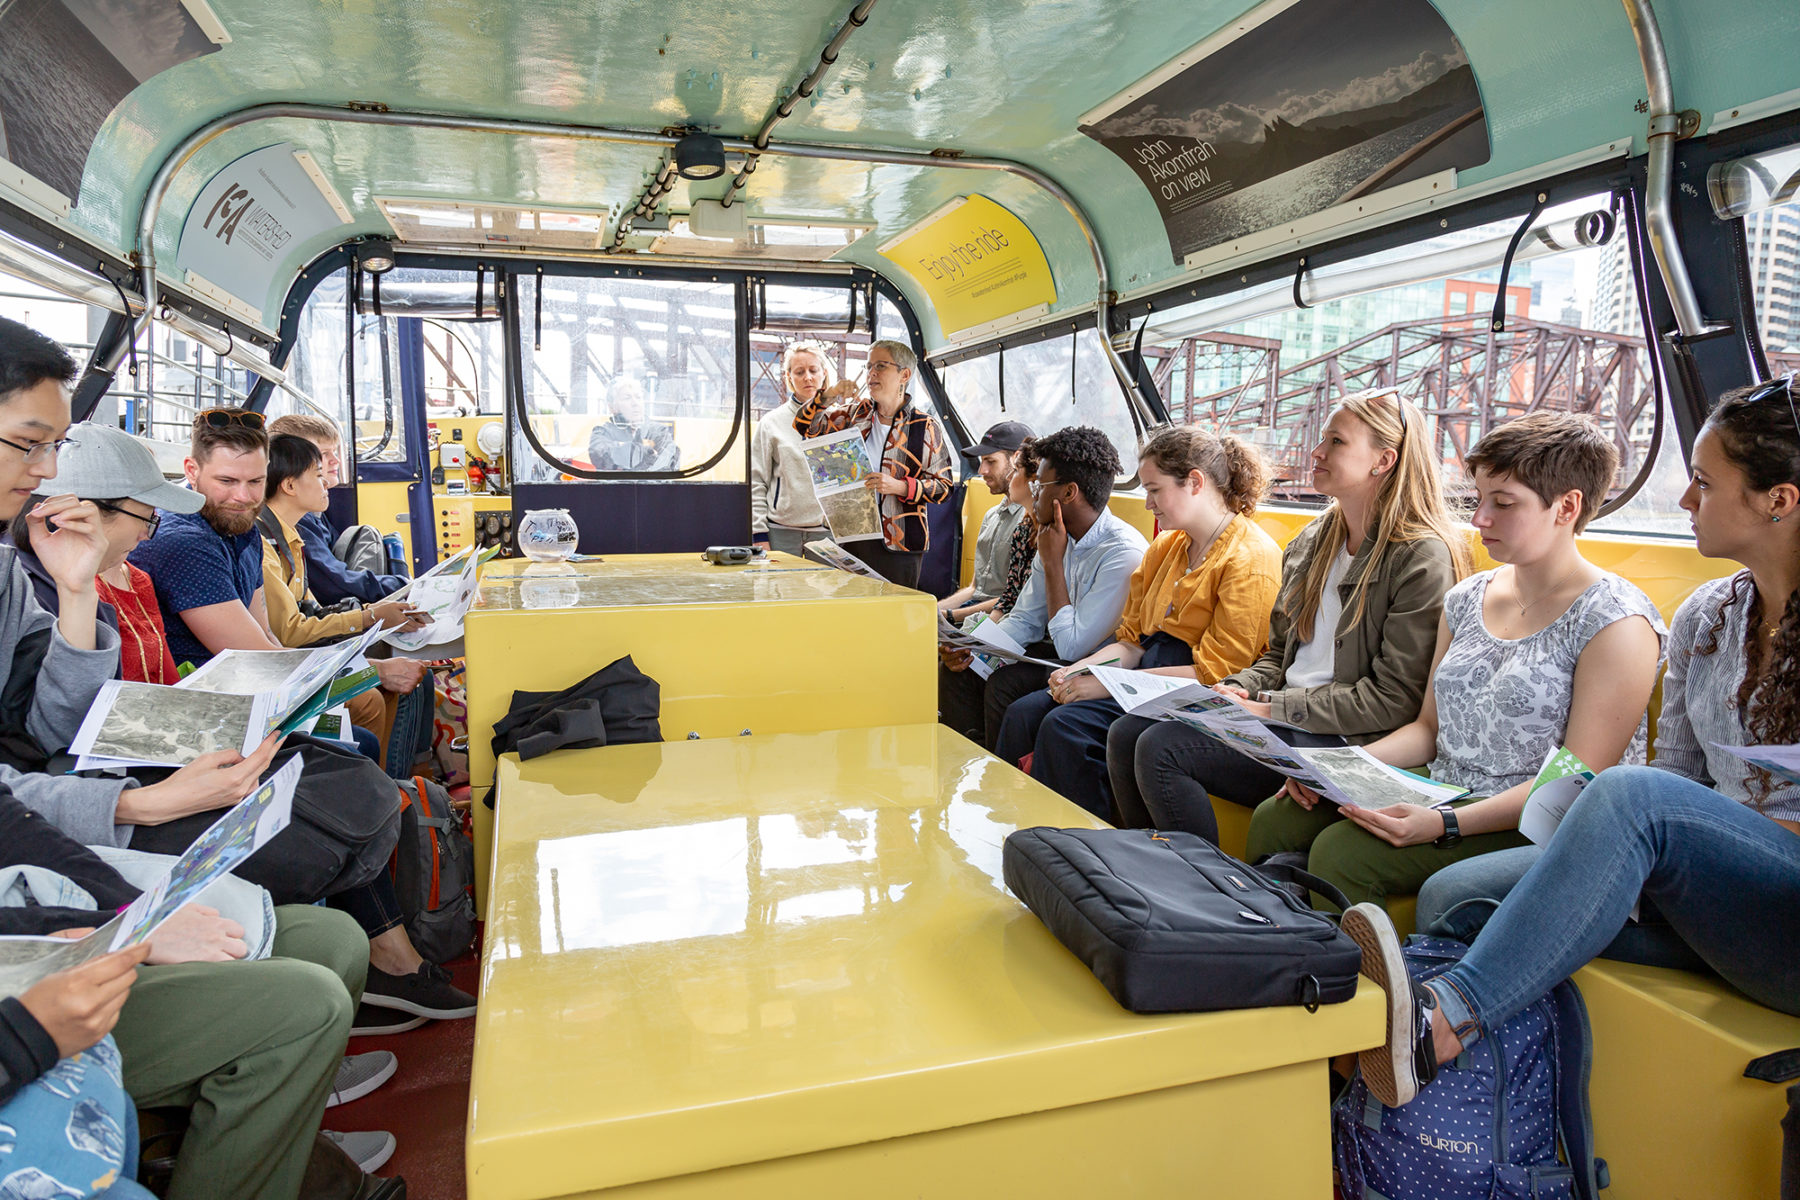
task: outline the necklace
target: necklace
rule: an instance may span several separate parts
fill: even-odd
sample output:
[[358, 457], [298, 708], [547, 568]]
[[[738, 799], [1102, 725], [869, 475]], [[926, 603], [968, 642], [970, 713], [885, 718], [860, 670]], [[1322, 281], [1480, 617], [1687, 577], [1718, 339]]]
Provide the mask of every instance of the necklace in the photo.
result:
[[[1183, 573], [1183, 579], [1204, 564], [1217, 537], [1232, 515], [1228, 511], [1221, 520], [1216, 524], [1206, 540], [1198, 561], [1193, 561], [1191, 546], [1189, 553], [1189, 563]], [[1165, 612], [1165, 618], [1173, 616], [1177, 608], [1173, 591]]]
[[[1547, 591], [1529, 603], [1519, 605], [1519, 616], [1524, 617], [1528, 609], [1551, 595], [1553, 595], [1579, 571], [1582, 564], [1578, 563], [1575, 567]], [[1517, 578], [1515, 569], [1515, 590], [1517, 587]]]

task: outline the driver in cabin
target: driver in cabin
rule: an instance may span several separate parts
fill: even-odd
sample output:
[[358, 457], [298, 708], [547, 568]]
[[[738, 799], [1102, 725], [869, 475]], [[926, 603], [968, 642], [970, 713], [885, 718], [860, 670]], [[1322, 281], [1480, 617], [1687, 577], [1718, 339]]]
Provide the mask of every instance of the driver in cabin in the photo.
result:
[[643, 387], [636, 379], [625, 378], [614, 382], [611, 392], [612, 411], [610, 415], [595, 425], [588, 442], [588, 458], [595, 470], [631, 472], [669, 472], [679, 469], [680, 449], [675, 443], [673, 424], [646, 420]]

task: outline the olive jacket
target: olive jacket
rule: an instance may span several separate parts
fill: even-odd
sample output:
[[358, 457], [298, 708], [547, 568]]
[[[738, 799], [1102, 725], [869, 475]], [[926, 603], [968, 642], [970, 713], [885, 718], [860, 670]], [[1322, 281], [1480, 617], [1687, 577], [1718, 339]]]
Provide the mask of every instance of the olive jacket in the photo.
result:
[[[1414, 720], [1419, 713], [1433, 657], [1445, 593], [1457, 581], [1450, 548], [1436, 538], [1390, 544], [1378, 560], [1372, 554], [1373, 539], [1367, 537], [1351, 562], [1339, 591], [1344, 606], [1334, 634], [1334, 681], [1311, 688], [1285, 686], [1286, 674], [1301, 644], [1291, 623], [1319, 538], [1322, 521], [1314, 520], [1290, 541], [1283, 554], [1281, 587], [1271, 617], [1268, 647], [1255, 664], [1220, 681], [1267, 695], [1273, 719], [1316, 733], [1338, 735], [1353, 743], [1369, 742]], [[1355, 622], [1350, 596], [1365, 573], [1370, 579], [1364, 612]]]

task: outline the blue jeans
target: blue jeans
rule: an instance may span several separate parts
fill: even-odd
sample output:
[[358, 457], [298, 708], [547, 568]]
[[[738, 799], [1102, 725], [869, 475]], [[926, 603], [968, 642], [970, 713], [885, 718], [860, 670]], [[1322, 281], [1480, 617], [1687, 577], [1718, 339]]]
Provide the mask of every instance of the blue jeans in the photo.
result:
[[122, 1087], [120, 1054], [110, 1035], [86, 1051], [62, 1059], [49, 1072], [20, 1090], [0, 1108], [0, 1194], [28, 1196], [106, 1197], [110, 1200], [148, 1200], [151, 1194], [133, 1181], [137, 1167], [138, 1135], [135, 1106]]
[[1651, 767], [1621, 766], [1606, 770], [1586, 789], [1555, 835], [1496, 910], [1465, 958], [1431, 983], [1445, 1015], [1466, 1043], [1471, 1033], [1494, 1029], [1599, 954], [1624, 927], [1641, 892], [1678, 936], [1724, 979], [1755, 1001], [1800, 1016], [1800, 902], [1800, 836], [1751, 809], [1693, 781]]

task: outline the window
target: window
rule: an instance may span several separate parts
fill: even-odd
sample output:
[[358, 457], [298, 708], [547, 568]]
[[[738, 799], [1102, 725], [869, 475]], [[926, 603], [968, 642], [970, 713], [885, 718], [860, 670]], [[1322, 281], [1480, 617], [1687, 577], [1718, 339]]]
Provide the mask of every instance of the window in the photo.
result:
[[[1504, 332], [1491, 335], [1484, 318], [1500, 291], [1498, 266], [1518, 222], [1500, 221], [1310, 273], [1305, 282], [1314, 307], [1295, 310], [1288, 281], [1204, 301], [1154, 316], [1143, 342], [1153, 375], [1174, 420], [1217, 426], [1262, 444], [1274, 462], [1277, 499], [1318, 503], [1310, 487], [1310, 453], [1333, 406], [1346, 392], [1393, 385], [1428, 414], [1451, 487], [1466, 488], [1461, 458], [1485, 432], [1508, 420], [1542, 409], [1590, 413], [1611, 432], [1623, 460], [1615, 496], [1675, 447], [1676, 438], [1655, 439], [1658, 392], [1644, 340], [1632, 261], [1605, 194], [1550, 208], [1522, 242], [1506, 285]], [[1679, 490], [1644, 486], [1608, 527], [1650, 530], [1688, 528], [1675, 503]]]
[[1072, 337], [1067, 335], [949, 365], [941, 371], [948, 398], [970, 435], [977, 438], [995, 423], [1009, 420], [1022, 422], [1039, 436], [1073, 425], [1092, 425], [1104, 431], [1119, 452], [1125, 478], [1134, 477], [1139, 436], [1115, 376], [1091, 327], [1085, 326]]
[[[781, 358], [788, 346], [801, 340], [823, 344], [838, 379], [857, 382], [864, 376], [869, 347], [874, 339], [866, 306], [867, 289], [857, 289], [854, 329], [852, 319], [852, 292], [850, 288], [795, 287], [770, 283], [765, 287], [754, 283], [756, 326], [749, 333], [751, 371], [751, 414], [756, 419], [788, 400], [789, 392], [781, 373]], [[767, 313], [757, 311], [766, 302]]]
[[539, 321], [538, 275], [518, 275], [524, 382], [522, 419], [544, 451], [541, 455], [522, 430], [515, 430], [514, 477], [517, 482], [552, 481], [571, 468], [623, 475], [681, 472], [687, 478], [728, 481], [744, 480], [743, 454], [729, 452], [735, 437], [748, 437], [748, 426], [737, 429], [736, 300], [734, 283], [598, 278], [545, 272]]

